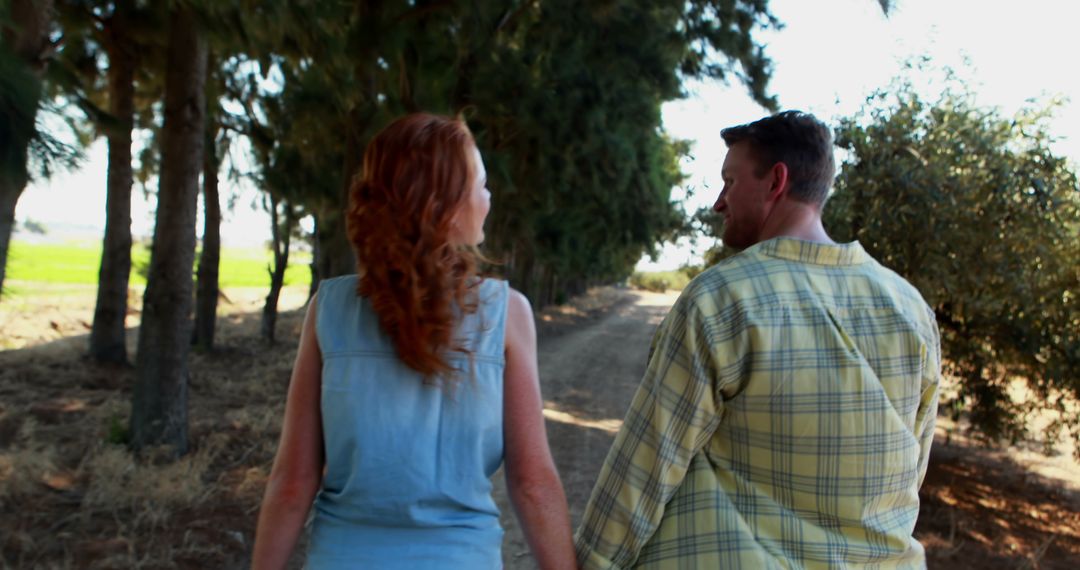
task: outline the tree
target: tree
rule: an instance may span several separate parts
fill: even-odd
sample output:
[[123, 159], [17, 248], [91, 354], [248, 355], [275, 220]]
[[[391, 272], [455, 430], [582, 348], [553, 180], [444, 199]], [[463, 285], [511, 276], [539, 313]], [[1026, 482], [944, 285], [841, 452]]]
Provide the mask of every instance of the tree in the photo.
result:
[[[254, 80], [245, 81], [242, 74], [236, 74], [227, 89], [232, 100], [238, 102], [245, 113], [231, 117], [236, 129], [247, 137], [256, 168], [247, 175], [264, 194], [263, 204], [271, 219], [271, 246], [273, 261], [268, 270], [270, 289], [262, 310], [261, 335], [270, 343], [275, 342], [278, 300], [284, 283], [292, 239], [304, 210], [299, 204], [306, 198], [311, 204], [328, 193], [335, 194], [340, 188], [336, 174], [340, 161], [332, 150], [327, 157], [327, 146], [333, 148], [334, 144], [318, 146], [323, 139], [333, 141], [332, 128], [321, 132], [319, 120], [309, 121], [307, 112], [326, 115], [325, 111], [290, 104], [294, 98], [320, 97], [303, 85], [306, 73], [280, 60], [273, 68], [280, 76], [280, 91], [264, 92]], [[316, 89], [322, 90], [326, 87], [320, 84]], [[313, 270], [313, 282], [318, 281]]]
[[479, 140], [492, 163], [493, 203], [490, 249], [504, 261], [510, 280], [540, 306], [576, 294], [590, 283], [626, 277], [639, 257], [682, 226], [682, 213], [670, 200], [670, 189], [683, 178], [677, 163], [687, 146], [662, 132], [659, 109], [663, 103], [681, 96], [681, 80], [686, 76], [724, 78], [735, 71], [764, 106], [773, 104], [764, 87], [770, 65], [752, 39], [753, 30], [773, 24], [762, 4], [714, 2], [630, 2], [601, 7], [569, 2], [551, 2], [526, 8], [490, 42], [475, 49], [492, 57], [477, 56], [472, 64], [484, 82], [474, 82], [466, 100], [478, 109], [473, 119]]
[[[579, 292], [591, 283], [626, 276], [639, 256], [681, 225], [681, 211], [669, 201], [671, 187], [679, 181], [678, 158], [687, 146], [666, 136], [660, 128], [660, 105], [681, 95], [682, 77], [738, 78], [764, 106], [773, 103], [765, 91], [770, 63], [752, 37], [755, 30], [776, 24], [762, 3], [707, 0], [590, 5], [573, 2], [386, 2], [359, 1], [340, 11], [309, 6], [289, 15], [321, 33], [317, 42], [300, 32], [289, 32], [283, 57], [273, 60], [286, 78], [280, 97], [288, 117], [305, 117], [293, 141], [320, 140], [322, 144], [296, 144], [311, 189], [300, 200], [316, 219], [317, 278], [354, 270], [341, 222], [347, 189], [369, 137], [392, 117], [419, 109], [452, 114], [464, 111], [489, 165], [495, 207], [485, 249], [501, 260], [511, 281], [540, 305]], [[312, 154], [328, 151], [342, 159], [336, 189], [312, 181], [328, 178]], [[335, 147], [324, 143], [343, 131], [344, 143]]]
[[3, 289], [8, 251], [13, 230], [16, 205], [29, 180], [27, 162], [31, 152], [31, 146], [37, 137], [36, 121], [43, 90], [42, 79], [55, 46], [50, 41], [49, 34], [53, 19], [53, 2], [49, 0], [6, 0], [0, 4], [0, 70], [0, 166], [0, 295]]
[[[255, 143], [254, 133], [258, 121], [252, 101], [259, 91], [254, 75], [269, 72], [276, 66], [272, 61], [282, 57], [274, 51], [295, 52], [295, 48], [288, 47], [290, 37], [318, 34], [306, 28], [304, 19], [291, 18], [290, 10], [304, 13], [309, 3], [277, 0], [261, 2], [255, 10], [243, 2], [220, 2], [203, 4], [202, 11], [210, 45], [210, 59], [208, 63], [207, 99], [208, 103], [206, 149], [203, 174], [204, 226], [198, 273], [195, 324], [193, 343], [203, 350], [211, 350], [213, 346], [217, 302], [220, 295], [219, 282], [221, 208], [219, 192], [219, 171], [224, 157], [236, 134], [246, 135]], [[246, 113], [236, 115], [226, 112], [226, 102], [240, 104]], [[275, 318], [277, 294], [272, 280], [271, 286]], [[283, 258], [275, 253], [275, 260], [287, 262], [287, 252]]]
[[297, 220], [297, 210], [287, 198], [279, 202], [274, 192], [269, 192], [266, 196], [266, 207], [271, 215], [273, 265], [267, 268], [270, 279], [270, 290], [265, 300], [261, 322], [261, 336], [271, 344], [276, 343], [276, 327], [279, 297], [284, 284], [284, 278], [288, 263], [292, 233], [294, 232]]
[[102, 123], [108, 142], [108, 155], [106, 219], [95, 309], [89, 348], [91, 357], [98, 362], [128, 363], [125, 325], [128, 302], [128, 286], [131, 267], [131, 192], [133, 184], [132, 141], [135, 113], [135, 79], [141, 51], [135, 39], [138, 14], [133, 0], [116, 0], [109, 16], [92, 18], [100, 23], [98, 34], [108, 56], [107, 78], [108, 118], [102, 122], [100, 113], [90, 114]]
[[[160, 99], [163, 46], [157, 32], [163, 30], [164, 11], [160, 5], [144, 5], [131, 0], [66, 0], [58, 4], [56, 17], [63, 36], [56, 42], [61, 46], [48, 74], [49, 95], [83, 112], [82, 126], [91, 128], [94, 136], [105, 136], [108, 147], [108, 160], [105, 226], [99, 270], [97, 295], [89, 343], [89, 354], [96, 362], [127, 363], [125, 323], [128, 305], [128, 287], [131, 268], [131, 192], [134, 179], [132, 141], [138, 118], [145, 124], [148, 116], [153, 120], [152, 104]], [[87, 136], [82, 143], [88, 146], [93, 138]]]
[[130, 0], [117, 0], [107, 30], [106, 50], [109, 57], [108, 75], [109, 113], [116, 122], [115, 127], [107, 130], [108, 148], [108, 164], [106, 210], [106, 223], [99, 274], [98, 291], [90, 340], [90, 356], [99, 362], [127, 363], [125, 322], [127, 311], [128, 282], [131, 268], [131, 192], [133, 181], [131, 145], [135, 106], [134, 87], [137, 59], [136, 45], [130, 39], [134, 2]]
[[178, 5], [170, 9], [165, 88], [165, 115], [162, 133], [161, 170], [153, 245], [139, 335], [131, 423], [132, 444], [137, 451], [149, 446], [162, 444], [170, 446], [173, 454], [180, 455], [187, 451], [187, 423], [188, 355], [191, 337], [192, 272], [195, 248], [195, 225], [199, 175], [203, 164], [207, 41], [191, 7]]
[[[216, 325], [216, 311], [220, 293], [219, 284], [219, 273], [221, 241], [220, 236], [221, 212], [219, 190], [219, 171], [221, 160], [219, 153], [218, 136], [220, 131], [218, 115], [220, 109], [208, 113], [203, 163], [203, 179], [204, 227], [197, 274], [195, 316], [193, 344], [201, 350], [208, 351], [213, 350]], [[208, 56], [208, 70], [214, 69], [212, 57]], [[209, 100], [215, 92], [211, 91], [208, 95]], [[224, 146], [229, 143], [225, 139]]]
[[[858, 239], [873, 256], [905, 277], [919, 289], [936, 312], [941, 331], [947, 373], [959, 378], [960, 388], [952, 409], [969, 413], [972, 424], [991, 437], [1020, 437], [1025, 413], [1032, 405], [1063, 409], [1061, 395], [1080, 396], [1080, 193], [1075, 172], [1051, 150], [1049, 128], [1052, 108], [1023, 110], [1013, 118], [977, 105], [961, 83], [950, 78], [942, 94], [930, 100], [920, 96], [908, 81], [900, 80], [873, 95], [860, 113], [839, 122], [835, 141], [848, 154], [826, 211], [827, 228], [836, 240]], [[1037, 399], [1024, 406], [1012, 400], [1008, 391], [1013, 378], [1024, 378]], [[1076, 413], [1061, 415], [1061, 422], [1071, 424], [1074, 437], [1080, 437]], [[1060, 422], [1051, 428], [1051, 435], [1063, 427]]]

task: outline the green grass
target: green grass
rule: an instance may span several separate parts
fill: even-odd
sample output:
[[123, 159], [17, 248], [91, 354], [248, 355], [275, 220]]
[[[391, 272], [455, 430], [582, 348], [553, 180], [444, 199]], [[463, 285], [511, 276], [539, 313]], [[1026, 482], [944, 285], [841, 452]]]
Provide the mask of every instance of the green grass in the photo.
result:
[[[14, 241], [10, 246], [6, 278], [23, 284], [32, 283], [96, 285], [97, 281], [101, 255], [101, 246], [84, 243], [56, 244], [31, 244]], [[272, 260], [272, 254], [267, 248], [222, 248], [219, 281], [222, 288], [269, 286], [270, 278], [267, 269]], [[285, 285], [306, 285], [311, 281], [308, 265], [311, 255], [294, 252], [290, 256], [290, 263], [285, 276]], [[130, 280], [131, 286], [145, 286], [145, 274], [149, 266], [150, 255], [149, 248], [137, 243], [132, 250], [132, 269]]]

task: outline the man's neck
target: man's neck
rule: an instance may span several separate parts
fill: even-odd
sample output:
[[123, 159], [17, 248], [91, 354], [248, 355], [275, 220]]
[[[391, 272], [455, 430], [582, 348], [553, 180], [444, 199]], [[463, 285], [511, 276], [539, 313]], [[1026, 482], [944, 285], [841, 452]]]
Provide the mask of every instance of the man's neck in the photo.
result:
[[792, 200], [784, 200], [776, 205], [774, 209], [769, 215], [759, 235], [759, 242], [768, 240], [777, 237], [789, 237], [811, 242], [833, 245], [836, 242], [829, 237], [822, 224], [820, 210], [813, 206]]

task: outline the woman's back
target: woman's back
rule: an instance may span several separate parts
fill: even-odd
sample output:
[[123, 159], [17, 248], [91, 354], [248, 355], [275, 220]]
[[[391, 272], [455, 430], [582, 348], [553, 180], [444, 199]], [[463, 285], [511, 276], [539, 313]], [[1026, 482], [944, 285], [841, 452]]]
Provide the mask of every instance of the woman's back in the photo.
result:
[[[466, 124], [459, 119], [416, 112], [393, 121], [372, 138], [364, 152], [363, 165], [350, 184], [345, 231], [364, 275], [326, 280], [306, 312], [289, 389], [280, 441], [260, 510], [252, 566], [259, 570], [285, 568], [313, 503], [315, 512], [308, 558], [310, 568], [496, 568], [501, 567], [499, 513], [491, 497], [490, 475], [505, 461], [507, 492], [531, 548], [542, 568], [569, 568], [575, 566], [568, 508], [546, 437], [536, 358], [536, 334], [530, 302], [503, 282], [477, 280], [476, 269], [491, 199], [483, 159]], [[422, 380], [459, 371], [457, 382], [448, 387], [427, 385]], [[475, 300], [479, 311], [466, 316], [455, 310]], [[464, 348], [470, 356], [455, 355], [456, 348]]]
[[473, 352], [471, 376], [468, 356], [454, 354], [448, 359], [462, 373], [451, 389], [424, 383], [422, 376], [401, 362], [368, 301], [358, 296], [356, 275], [323, 281], [317, 297], [316, 334], [323, 361], [321, 407], [326, 466], [322, 487], [317, 496], [308, 562], [311, 567], [499, 568], [502, 531], [498, 522], [498, 510], [492, 499], [490, 478], [503, 460], [503, 375], [507, 283], [488, 279], [479, 284], [478, 311], [462, 319], [456, 333]]

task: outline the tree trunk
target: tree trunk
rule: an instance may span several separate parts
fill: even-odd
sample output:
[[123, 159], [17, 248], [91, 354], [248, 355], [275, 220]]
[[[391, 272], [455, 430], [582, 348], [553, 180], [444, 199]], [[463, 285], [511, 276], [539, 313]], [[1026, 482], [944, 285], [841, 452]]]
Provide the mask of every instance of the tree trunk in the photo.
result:
[[535, 310], [539, 310], [543, 305], [540, 295], [540, 280], [535, 277], [537, 264], [532, 250], [520, 241], [517, 241], [514, 248], [514, 264], [512, 273], [510, 277], [510, 284], [526, 296]]
[[318, 289], [320, 280], [318, 268], [319, 254], [319, 239], [318, 235], [320, 223], [318, 214], [312, 214], [313, 224], [313, 231], [311, 236], [312, 254], [312, 260], [309, 266], [310, 270], [311, 278], [308, 295], [308, 302], [314, 296]]
[[317, 237], [318, 243], [314, 255], [316, 255], [318, 276], [320, 280], [356, 272], [356, 261], [347, 237], [344, 221], [345, 201], [324, 210], [317, 228]]
[[356, 259], [348, 239], [344, 215], [348, 208], [350, 190], [354, 176], [360, 171], [363, 153], [378, 109], [378, 53], [376, 49], [381, 31], [378, 24], [381, 20], [384, 8], [382, 1], [363, 1], [356, 4], [358, 21], [365, 29], [362, 42], [355, 55], [354, 72], [358, 78], [360, 101], [355, 104], [346, 115], [342, 186], [337, 202], [323, 209], [318, 234], [319, 278], [323, 279], [356, 272]]
[[[349, 113], [345, 136], [345, 149], [343, 165], [343, 186], [340, 192], [337, 203], [323, 209], [317, 229], [318, 243], [317, 249], [319, 278], [325, 279], [356, 272], [356, 259], [347, 235], [345, 220], [345, 213], [348, 209], [351, 184], [355, 175], [359, 172], [364, 145], [361, 139], [368, 130], [373, 118], [373, 112], [367, 109], [355, 109]], [[366, 83], [371, 83], [374, 79], [369, 79]]]
[[287, 268], [291, 235], [294, 218], [291, 205], [286, 199], [285, 204], [285, 217], [283, 226], [279, 221], [277, 200], [271, 196], [269, 199], [272, 224], [272, 234], [274, 261], [274, 267], [267, 269], [271, 279], [271, 288], [264, 305], [261, 324], [261, 335], [272, 345], [275, 341], [276, 323], [278, 302], [284, 279], [285, 272]]
[[14, 215], [17, 202], [26, 184], [26, 177], [12, 176], [0, 173], [0, 295], [2, 295], [7, 257], [11, 237], [14, 227]]
[[216, 312], [219, 295], [220, 235], [221, 214], [218, 181], [219, 165], [215, 141], [217, 134], [216, 125], [208, 130], [203, 165], [204, 224], [202, 244], [197, 277], [196, 308], [194, 343], [197, 348], [204, 351], [213, 350], [214, 336], [216, 324]]
[[202, 165], [204, 137], [206, 64], [207, 42], [190, 8], [177, 7], [171, 14], [169, 28], [161, 169], [154, 239], [139, 335], [131, 423], [132, 445], [137, 452], [151, 445], [168, 445], [175, 457], [185, 453], [188, 446], [187, 394], [188, 390], [188, 355], [191, 335], [192, 273], [195, 245], [195, 226], [199, 175]]
[[0, 118], [8, 124], [0, 126], [0, 188], [0, 296], [2, 294], [11, 237], [14, 227], [16, 205], [28, 182], [27, 163], [29, 144], [36, 131], [36, 116], [41, 95], [41, 80], [50, 48], [48, 34], [53, 15], [53, 0], [10, 0], [10, 12], [0, 15], [12, 25], [0, 28], [0, 49], [11, 52], [14, 61], [11, 67], [4, 70], [8, 81], [25, 82], [26, 90], [19, 99], [0, 93]]
[[545, 293], [543, 297], [543, 303], [542, 307], [550, 305], [555, 301], [558, 290], [558, 275], [554, 266], [549, 264], [545, 268]]
[[134, 83], [136, 56], [129, 38], [129, 18], [133, 7], [131, 0], [117, 2], [115, 12], [109, 23], [107, 48], [109, 60], [108, 73], [109, 111], [118, 125], [107, 131], [108, 157], [106, 219], [96, 303], [89, 347], [90, 356], [97, 362], [123, 364], [127, 363], [125, 318], [127, 313], [132, 241], [131, 228], [131, 196], [133, 177], [131, 144], [134, 115]]

